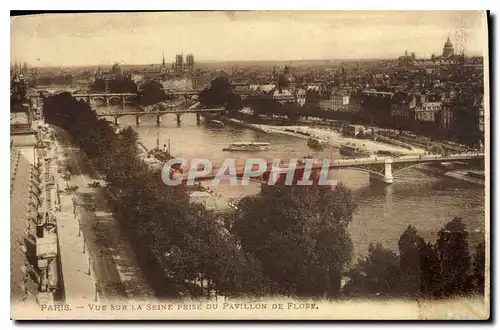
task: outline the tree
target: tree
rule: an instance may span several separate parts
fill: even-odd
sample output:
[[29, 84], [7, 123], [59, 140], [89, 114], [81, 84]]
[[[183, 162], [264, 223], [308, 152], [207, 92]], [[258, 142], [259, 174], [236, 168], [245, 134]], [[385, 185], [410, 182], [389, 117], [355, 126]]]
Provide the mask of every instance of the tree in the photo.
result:
[[139, 103], [144, 106], [156, 104], [157, 103], [166, 100], [166, 95], [161, 84], [155, 81], [149, 81], [142, 84], [140, 90], [138, 97]]
[[436, 248], [433, 244], [427, 243], [421, 241], [419, 246], [420, 262], [421, 275], [420, 280], [420, 291], [422, 295], [429, 297], [440, 297], [442, 290], [442, 284], [441, 271], [440, 264]]
[[466, 227], [460, 218], [456, 217], [445, 225], [439, 232], [436, 244], [441, 268], [441, 275], [443, 282], [443, 294], [446, 296], [458, 295], [466, 293], [470, 290], [470, 279], [469, 274], [471, 263], [471, 259], [467, 240], [468, 234]]
[[424, 240], [419, 236], [415, 228], [409, 225], [400, 238], [398, 244], [400, 254], [399, 263], [401, 275], [400, 281], [401, 289], [404, 294], [411, 295], [417, 294], [419, 292], [422, 281], [421, 274], [422, 273], [420, 255], [420, 247], [424, 244]]
[[399, 278], [399, 259], [397, 255], [390, 250], [385, 248], [380, 244], [370, 244], [367, 256], [358, 260], [358, 263], [353, 267], [349, 273], [351, 280], [346, 287], [345, 292], [351, 295], [359, 294], [364, 295], [382, 294], [394, 296], [399, 294], [398, 280]]
[[226, 106], [229, 102], [233, 102], [237, 106], [237, 102], [234, 95], [231, 92], [231, 85], [228, 78], [225, 76], [219, 76], [212, 80], [210, 88], [206, 89], [200, 93], [199, 99], [201, 104], [208, 107], [213, 106]]
[[333, 190], [323, 190], [316, 186], [286, 186], [282, 183], [263, 188], [259, 195], [242, 199], [235, 210], [232, 231], [239, 239], [243, 250], [256, 258], [261, 264], [264, 277], [268, 277], [272, 283], [276, 283], [279, 293], [298, 296], [319, 297], [325, 294], [329, 297], [334, 297], [339, 294], [341, 269], [350, 261], [352, 245], [347, 228], [356, 207], [349, 191], [345, 186], [339, 185]]

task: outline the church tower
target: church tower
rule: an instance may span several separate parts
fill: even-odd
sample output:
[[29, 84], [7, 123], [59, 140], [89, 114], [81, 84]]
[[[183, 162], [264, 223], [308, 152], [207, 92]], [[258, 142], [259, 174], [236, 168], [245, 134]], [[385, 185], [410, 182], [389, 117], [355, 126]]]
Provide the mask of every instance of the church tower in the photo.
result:
[[163, 52], [162, 63], [162, 64], [160, 68], [160, 73], [164, 74], [167, 71], [165, 57]]

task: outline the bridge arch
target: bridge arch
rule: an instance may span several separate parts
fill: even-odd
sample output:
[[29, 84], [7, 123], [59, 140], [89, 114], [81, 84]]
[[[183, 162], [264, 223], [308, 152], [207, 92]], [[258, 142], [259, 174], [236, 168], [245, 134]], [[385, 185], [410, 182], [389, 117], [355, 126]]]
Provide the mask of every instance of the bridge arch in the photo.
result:
[[123, 98], [124, 101], [127, 102], [135, 101], [137, 97], [136, 95], [124, 95]]
[[409, 169], [431, 163], [432, 162], [426, 163], [427, 162], [423, 162], [421, 163], [393, 163], [392, 166], [392, 172], [393, 176], [394, 176]]
[[74, 96], [74, 98], [78, 101], [82, 101], [80, 100], [87, 101], [87, 98], [83, 96]]
[[331, 168], [331, 170], [354, 170], [380, 175], [384, 175], [385, 171], [385, 163], [379, 163], [375, 164], [371, 164], [367, 165], [362, 164], [343, 167]]
[[109, 103], [112, 104], [121, 104], [122, 102], [122, 98], [121, 96], [113, 95], [114, 96], [109, 96], [108, 99]]
[[104, 96], [92, 96], [90, 100], [91, 102], [92, 103], [97, 104], [97, 103], [101, 104], [105, 104], [106, 102], [106, 100]]

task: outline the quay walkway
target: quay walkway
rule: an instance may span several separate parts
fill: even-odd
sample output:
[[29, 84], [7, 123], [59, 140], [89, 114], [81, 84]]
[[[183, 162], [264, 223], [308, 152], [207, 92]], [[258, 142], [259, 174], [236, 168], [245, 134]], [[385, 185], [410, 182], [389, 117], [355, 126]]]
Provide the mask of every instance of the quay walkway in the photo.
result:
[[[74, 196], [66, 193], [58, 192], [59, 196], [59, 208], [55, 213], [58, 238], [58, 249], [60, 261], [60, 270], [61, 280], [65, 303], [77, 309], [83, 303], [96, 302], [99, 300], [96, 282], [93, 275], [92, 262], [80, 227], [79, 220], [74, 203]], [[58, 173], [52, 173], [56, 179], [55, 189], [62, 190], [68, 185]], [[56, 143], [55, 148], [59, 148]]]
[[[78, 220], [73, 214], [73, 203], [70, 196], [61, 196], [60, 212], [56, 212], [57, 222], [57, 227], [62, 280], [65, 304], [73, 305], [77, 305], [83, 302], [89, 302], [98, 301], [97, 288], [92, 275], [92, 268], [90, 256], [87, 254], [84, 237], [81, 232]], [[58, 186], [62, 184], [61, 180], [58, 180]]]

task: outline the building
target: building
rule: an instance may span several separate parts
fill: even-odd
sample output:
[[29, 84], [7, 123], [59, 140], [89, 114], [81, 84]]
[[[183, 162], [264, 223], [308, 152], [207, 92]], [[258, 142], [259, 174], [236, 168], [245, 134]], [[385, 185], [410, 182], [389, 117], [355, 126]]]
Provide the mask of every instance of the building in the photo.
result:
[[362, 107], [362, 99], [360, 94], [354, 93], [355, 94], [351, 94], [349, 98], [349, 111], [352, 112], [357, 112], [361, 111]]
[[164, 74], [163, 75], [167, 73], [167, 69], [164, 53], [163, 54], [162, 59], [162, 63], [160, 67], [160, 74]]
[[96, 72], [94, 83], [91, 88], [93, 91], [104, 92], [129, 92], [133, 93], [137, 91], [137, 86], [132, 79], [132, 76], [129, 74], [124, 74], [119, 64], [115, 63], [109, 72], [103, 72], [99, 66]]
[[282, 104], [289, 103], [295, 103], [296, 99], [294, 94], [292, 90], [284, 88], [277, 88], [279, 89], [275, 89], [272, 93], [272, 99]]
[[174, 71], [179, 73], [183, 71], [183, 54], [177, 54], [175, 57], [174, 67]]
[[160, 83], [165, 91], [189, 91], [193, 90], [193, 82], [190, 78], [180, 77], [182, 78], [178, 78], [172, 77], [174, 78], [168, 78], [164, 80], [160, 81]]
[[27, 111], [26, 109], [29, 105], [29, 101], [27, 97], [28, 86], [26, 81], [24, 78], [23, 74], [15, 74], [12, 78], [11, 85], [11, 93], [10, 97], [11, 107], [11, 112]]
[[392, 100], [394, 93], [390, 92], [381, 91], [373, 90], [364, 90], [361, 94], [362, 102], [361, 106], [363, 111], [368, 114], [372, 114], [372, 118], [386, 118], [390, 116]]
[[442, 102], [438, 101], [434, 101], [436, 102], [426, 102], [422, 104], [422, 105], [415, 108], [415, 120], [419, 121], [428, 122], [435, 122], [436, 120], [436, 115], [441, 113], [443, 107], [442, 106]]
[[351, 111], [350, 102], [350, 96], [347, 92], [342, 90], [338, 90], [333, 93], [329, 99], [325, 100], [319, 100], [319, 106], [322, 110], [329, 111]]
[[450, 58], [454, 56], [454, 48], [451, 42], [449, 37], [448, 37], [443, 47], [442, 57], [445, 58]]
[[480, 94], [472, 95], [462, 95], [458, 94], [455, 98], [442, 101], [440, 115], [440, 123], [442, 127], [451, 131], [464, 132], [480, 135], [484, 134], [484, 95]]
[[[37, 131], [32, 128], [32, 113], [26, 93], [27, 85], [22, 75], [14, 75], [11, 84], [11, 115], [10, 136], [11, 140], [10, 147], [11, 159], [10, 188], [11, 210], [11, 255], [10, 259], [11, 279], [11, 305], [21, 304], [35, 306], [36, 304], [51, 303], [46, 296], [50, 285], [47, 280], [53, 284], [53, 277], [46, 273], [48, 263], [47, 259], [39, 258], [40, 252], [39, 212], [41, 194], [40, 181], [40, 169], [37, 159], [37, 147], [39, 143]], [[50, 259], [50, 265], [54, 265], [54, 259]]]
[[484, 95], [481, 95], [481, 98], [479, 103], [478, 112], [478, 127], [480, 132], [484, 134], [485, 125], [484, 120]]
[[411, 95], [401, 92], [397, 92], [399, 93], [395, 93], [391, 101], [391, 117], [402, 117], [410, 119], [414, 119], [414, 113], [416, 105], [416, 99], [415, 95]]
[[137, 85], [138, 85], [144, 80], [145, 76], [142, 74], [137, 74], [135, 73], [131, 75], [131, 80]]
[[194, 68], [194, 56], [192, 54], [188, 54], [186, 57], [186, 67], [191, 70]]
[[454, 119], [455, 121], [454, 114], [454, 108], [453, 104], [454, 103], [449, 100], [447, 100], [442, 103], [441, 118], [441, 127], [448, 130], [452, 130], [454, 127]]

